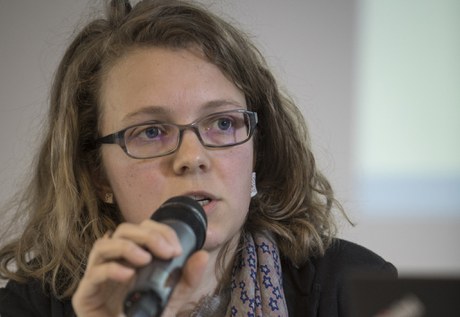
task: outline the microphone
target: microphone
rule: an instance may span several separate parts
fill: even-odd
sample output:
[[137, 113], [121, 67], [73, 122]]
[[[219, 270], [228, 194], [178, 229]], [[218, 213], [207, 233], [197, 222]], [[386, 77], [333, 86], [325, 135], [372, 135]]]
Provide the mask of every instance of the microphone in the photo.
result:
[[124, 302], [124, 311], [127, 317], [153, 317], [160, 316], [169, 299], [170, 296], [182, 273], [182, 268], [186, 261], [192, 253], [200, 249], [203, 245], [206, 237], [207, 219], [203, 209], [200, 204], [190, 197], [184, 196], [178, 196], [169, 199], [159, 207], [159, 209], [152, 215], [151, 219], [171, 226], [176, 232], [182, 247], [182, 254], [175, 258], [168, 260], [163, 260], [155, 258], [148, 264], [138, 270], [136, 280], [133, 287], [128, 293]]

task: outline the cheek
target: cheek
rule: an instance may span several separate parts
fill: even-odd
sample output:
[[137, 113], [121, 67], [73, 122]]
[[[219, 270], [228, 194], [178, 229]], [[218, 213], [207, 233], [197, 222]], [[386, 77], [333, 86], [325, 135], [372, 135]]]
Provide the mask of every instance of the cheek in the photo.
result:
[[122, 160], [107, 160], [105, 163], [107, 177], [110, 185], [115, 197], [118, 206], [125, 220], [129, 222], [138, 223], [150, 217], [153, 212], [159, 206], [158, 189], [162, 187], [162, 177], [159, 171], [159, 167], [140, 163], [134, 163], [127, 164]]
[[251, 185], [251, 176], [253, 168], [253, 157], [252, 152], [247, 149], [241, 149], [235, 148], [233, 152], [228, 152], [228, 161], [226, 165], [225, 176], [222, 176], [221, 179], [233, 197], [235, 203], [239, 205], [243, 209], [242, 212], [246, 212], [249, 206]]
[[244, 146], [232, 148], [228, 149], [228, 160], [226, 165], [228, 170], [228, 174], [230, 178], [235, 180], [235, 184], [250, 184], [250, 177], [253, 170], [253, 162], [254, 158], [252, 145], [248, 143], [248, 146]]

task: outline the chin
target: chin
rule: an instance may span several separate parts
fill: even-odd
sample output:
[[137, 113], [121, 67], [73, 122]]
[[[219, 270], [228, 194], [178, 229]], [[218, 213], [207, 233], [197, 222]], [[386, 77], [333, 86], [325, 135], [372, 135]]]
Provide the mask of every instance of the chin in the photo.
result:
[[222, 242], [215, 236], [207, 234], [205, 242], [203, 246], [203, 249], [209, 252], [212, 252], [221, 248]]
[[227, 244], [229, 242], [236, 247], [237, 244], [239, 240], [239, 235], [238, 233], [231, 235], [227, 237], [222, 236], [222, 229], [217, 231], [211, 230], [210, 230], [208, 226], [208, 229], [205, 242], [203, 248], [205, 250], [211, 253], [216, 251], [219, 252], [221, 248]]

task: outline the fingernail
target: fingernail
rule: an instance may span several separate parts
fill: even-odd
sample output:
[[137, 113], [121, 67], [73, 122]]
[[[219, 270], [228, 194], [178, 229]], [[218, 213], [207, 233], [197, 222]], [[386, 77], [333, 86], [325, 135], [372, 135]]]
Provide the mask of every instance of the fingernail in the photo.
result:
[[119, 274], [120, 274], [125, 277], [129, 277], [134, 274], [135, 271], [131, 268], [127, 267], [123, 267], [119, 268]]
[[175, 251], [176, 256], [178, 256], [182, 254], [182, 245], [181, 247], [180, 243], [176, 249], [176, 253]]
[[144, 262], [147, 262], [151, 260], [152, 259], [152, 255], [148, 251], [138, 248], [140, 249], [136, 249], [135, 252], [136, 257]]

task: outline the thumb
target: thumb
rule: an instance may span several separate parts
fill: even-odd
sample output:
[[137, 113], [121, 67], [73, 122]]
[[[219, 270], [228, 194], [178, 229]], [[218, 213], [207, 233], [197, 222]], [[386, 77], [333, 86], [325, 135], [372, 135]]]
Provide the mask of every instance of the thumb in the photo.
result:
[[194, 289], [198, 286], [201, 281], [209, 260], [209, 253], [203, 250], [199, 250], [192, 255], [188, 260], [183, 270], [182, 276], [183, 282], [186, 284], [183, 286]]
[[203, 250], [199, 250], [192, 255], [187, 261], [183, 269], [181, 278], [168, 302], [168, 303], [163, 312], [162, 317], [177, 316], [179, 312], [193, 308], [189, 305], [193, 302], [192, 298], [201, 282], [207, 267], [209, 260], [209, 253]]

